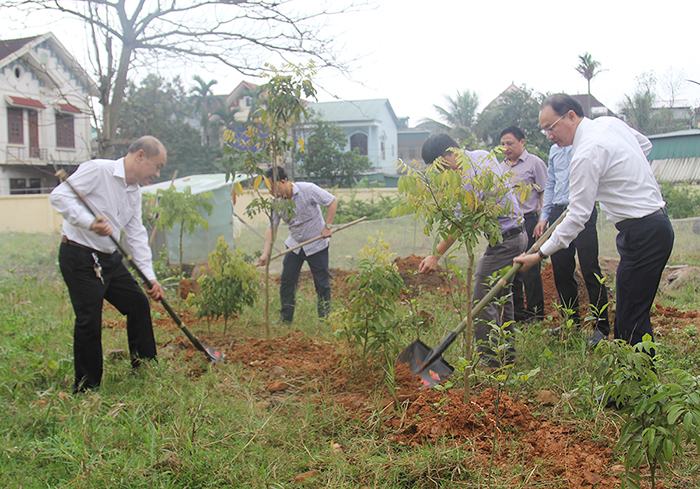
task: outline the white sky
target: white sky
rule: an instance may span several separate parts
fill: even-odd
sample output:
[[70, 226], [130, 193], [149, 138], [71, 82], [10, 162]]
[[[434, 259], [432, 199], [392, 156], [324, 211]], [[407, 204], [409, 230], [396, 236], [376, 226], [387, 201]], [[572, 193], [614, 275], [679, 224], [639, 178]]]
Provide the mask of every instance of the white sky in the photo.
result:
[[[374, 9], [331, 18], [328, 34], [337, 38], [348, 58], [362, 57], [352, 68], [353, 81], [333, 72], [322, 72], [315, 80], [319, 88], [319, 101], [333, 100], [335, 96], [346, 100], [388, 98], [398, 116], [409, 116], [412, 127], [425, 117], [436, 117], [432, 105], [444, 105], [443, 95], [455, 95], [456, 91], [472, 90], [478, 93], [482, 108], [513, 82], [519, 86], [523, 84], [539, 92], [586, 93], [586, 81], [575, 70], [579, 55], [589, 51], [605, 70], [592, 80], [592, 94], [614, 111], [624, 96], [632, 93], [636, 84], [635, 77], [652, 69], [659, 79], [670, 69], [700, 83], [700, 36], [695, 25], [700, 15], [700, 0], [635, 1], [623, 0], [590, 0], [584, 3], [561, 0], [540, 1], [436, 0], [378, 0]], [[51, 30], [82, 61], [79, 55], [83, 30], [67, 22], [38, 23], [32, 18], [27, 25], [4, 21], [0, 27], [0, 38], [24, 37]], [[197, 67], [169, 67], [170, 76], [178, 73], [188, 86], [194, 74], [200, 74], [205, 80], [216, 79], [215, 93], [229, 93], [244, 77], [226, 68], [204, 71]], [[693, 107], [700, 106], [700, 86], [685, 82], [675, 99], [687, 99]], [[660, 84], [659, 92], [663, 97], [664, 91]]]

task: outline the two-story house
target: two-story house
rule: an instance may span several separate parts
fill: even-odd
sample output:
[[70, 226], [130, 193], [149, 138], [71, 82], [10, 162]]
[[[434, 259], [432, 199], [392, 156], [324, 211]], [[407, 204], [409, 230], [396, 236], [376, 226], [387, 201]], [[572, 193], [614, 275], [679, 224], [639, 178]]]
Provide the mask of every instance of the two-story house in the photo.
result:
[[51, 176], [57, 167], [70, 169], [91, 158], [90, 98], [98, 95], [97, 88], [85, 71], [51, 32], [39, 36], [0, 41], [0, 195], [49, 192], [57, 183], [57, 179]]

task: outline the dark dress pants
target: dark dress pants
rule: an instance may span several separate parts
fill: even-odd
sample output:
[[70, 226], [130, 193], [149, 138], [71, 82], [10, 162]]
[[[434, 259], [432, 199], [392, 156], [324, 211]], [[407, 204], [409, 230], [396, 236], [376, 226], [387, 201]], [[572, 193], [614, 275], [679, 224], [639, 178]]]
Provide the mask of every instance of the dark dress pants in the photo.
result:
[[318, 300], [318, 318], [327, 318], [330, 311], [331, 292], [329, 268], [329, 247], [307, 257], [302, 247], [298, 254], [294, 252], [287, 253], [284, 259], [280, 285], [281, 319], [285, 322], [292, 322], [295, 309], [295, 299], [298, 282], [302, 266], [305, 261], [308, 263], [313, 277]]
[[[100, 386], [103, 370], [103, 360], [101, 338], [101, 323], [103, 300], [110, 302], [119, 312], [127, 317], [126, 326], [129, 349], [133, 367], [137, 367], [141, 359], [156, 359], [156, 346], [152, 327], [149, 300], [122, 262], [122, 256], [116, 252], [110, 255], [62, 242], [59, 252], [59, 263], [61, 272], [68, 289], [75, 314], [74, 343], [75, 391], [96, 388]], [[95, 274], [93, 253], [97, 256], [99, 263], [102, 267], [103, 284]]]
[[[513, 280], [512, 286], [514, 317], [516, 321], [520, 321], [543, 318], [544, 309], [544, 302], [543, 287], [541, 275], [541, 267], [539, 263], [524, 272], [517, 272]], [[525, 214], [524, 225], [527, 235], [527, 250], [537, 241], [534, 237], [534, 231], [539, 219], [539, 212]], [[525, 306], [525, 297], [527, 300], [527, 309]]]
[[[602, 274], [598, 259], [599, 248], [596, 224], [597, 224], [597, 211], [594, 207], [590, 217], [580, 234], [572, 242], [569, 247], [558, 251], [551, 256], [555, 284], [562, 304], [565, 308], [573, 311], [573, 321], [580, 326], [578, 283], [575, 278], [576, 261], [575, 256], [577, 252], [582, 274], [585, 282], [591, 305], [601, 312], [595, 326], [605, 337], [609, 335], [610, 329], [606, 304], [608, 304], [607, 289], [598, 279]], [[549, 226], [553, 224], [564, 211], [565, 207], [556, 205], [552, 207], [549, 219]]]
[[638, 220], [630, 226], [620, 230], [616, 240], [620, 261], [617, 269], [616, 284], [616, 293], [617, 299], [614, 330], [615, 338], [624, 340], [632, 345], [641, 342], [644, 335], [648, 334], [654, 339], [650, 318], [650, 312], [660, 281], [663, 270], [670, 256], [673, 247], [674, 233], [671, 223], [666, 214]]
[[[513, 324], [514, 317], [512, 297], [508, 288], [504, 288], [495, 297], [499, 299], [507, 295], [504, 305], [500, 307], [496, 301], [491, 301], [474, 319], [474, 334], [481, 364], [491, 367], [501, 367], [501, 362], [497, 354], [497, 349], [500, 341], [499, 332], [493, 329], [492, 325], [503, 329], [509, 334], [505, 340], [508, 344], [505, 358], [506, 362], [515, 362], [515, 328]], [[509, 237], [493, 246], [488, 245], [484, 253], [479, 259], [476, 266], [474, 288], [472, 300], [475, 304], [488, 294], [492, 286], [489, 282], [489, 277], [500, 270], [513, 265], [513, 259], [525, 251], [527, 239], [523, 232]]]

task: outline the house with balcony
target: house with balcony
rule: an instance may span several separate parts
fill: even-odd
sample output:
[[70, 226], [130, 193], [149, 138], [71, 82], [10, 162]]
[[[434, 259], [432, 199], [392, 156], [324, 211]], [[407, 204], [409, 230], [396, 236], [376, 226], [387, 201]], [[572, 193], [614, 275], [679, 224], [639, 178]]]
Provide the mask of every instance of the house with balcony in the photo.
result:
[[58, 182], [52, 175], [56, 168], [64, 168], [70, 173], [79, 164], [91, 158], [90, 98], [98, 95], [97, 87], [69, 52], [51, 32], [42, 35], [18, 39], [0, 40], [0, 195], [43, 193], [49, 192]]

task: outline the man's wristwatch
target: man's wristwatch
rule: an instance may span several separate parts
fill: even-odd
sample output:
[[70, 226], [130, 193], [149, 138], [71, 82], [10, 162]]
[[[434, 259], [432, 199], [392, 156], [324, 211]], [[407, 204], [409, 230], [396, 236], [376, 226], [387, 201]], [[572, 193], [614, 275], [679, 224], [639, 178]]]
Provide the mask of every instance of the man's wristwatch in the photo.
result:
[[548, 258], [548, 255], [546, 255], [540, 250], [538, 250], [537, 253], [542, 260]]
[[326, 229], [331, 230], [331, 225], [326, 223], [325, 226]]

